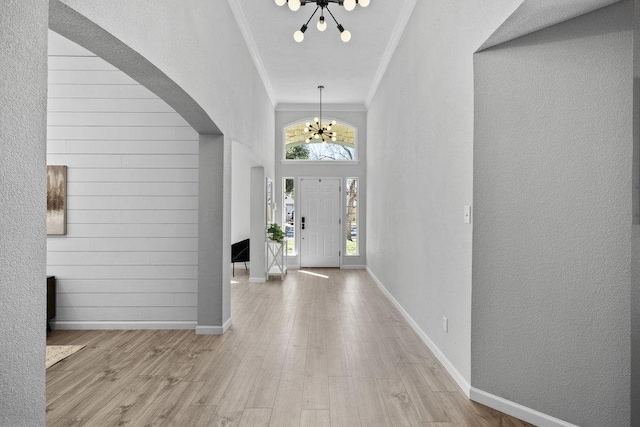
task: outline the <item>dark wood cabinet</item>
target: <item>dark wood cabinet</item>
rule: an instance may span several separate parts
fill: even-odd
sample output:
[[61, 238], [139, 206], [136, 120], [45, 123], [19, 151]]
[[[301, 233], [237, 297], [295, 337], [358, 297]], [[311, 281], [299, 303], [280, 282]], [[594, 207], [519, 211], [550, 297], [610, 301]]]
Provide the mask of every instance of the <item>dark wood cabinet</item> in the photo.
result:
[[51, 330], [49, 322], [52, 318], [53, 320], [56, 316], [56, 280], [55, 276], [48, 276], [47, 279], [47, 331]]

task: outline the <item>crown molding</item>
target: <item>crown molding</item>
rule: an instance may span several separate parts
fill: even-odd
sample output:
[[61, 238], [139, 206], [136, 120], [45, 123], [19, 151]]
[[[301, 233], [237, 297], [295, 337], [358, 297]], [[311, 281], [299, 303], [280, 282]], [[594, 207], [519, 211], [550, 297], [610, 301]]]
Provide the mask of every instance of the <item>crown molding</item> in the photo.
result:
[[417, 0], [408, 0], [404, 5], [400, 12], [400, 15], [389, 40], [382, 58], [365, 99], [364, 104], [367, 110], [378, 88], [395, 52], [406, 27], [415, 7]]
[[254, 64], [273, 107], [276, 108], [277, 100], [274, 90], [254, 39], [251, 33], [246, 17], [242, 8], [240, 0], [227, 0], [230, 7], [235, 18], [248, 50], [253, 60]]
[[[319, 104], [315, 103], [296, 104], [290, 103], [281, 103], [276, 106], [276, 112], [317, 112]], [[364, 112], [367, 110], [365, 104], [327, 104], [323, 103], [323, 112]]]

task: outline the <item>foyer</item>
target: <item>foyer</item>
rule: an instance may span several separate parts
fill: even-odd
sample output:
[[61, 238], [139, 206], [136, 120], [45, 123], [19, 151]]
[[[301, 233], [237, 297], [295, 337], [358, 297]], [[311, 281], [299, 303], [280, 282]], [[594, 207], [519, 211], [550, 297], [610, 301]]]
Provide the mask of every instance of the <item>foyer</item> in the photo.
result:
[[[378, 398], [381, 420], [398, 420], [443, 423], [517, 424], [495, 410], [539, 426], [640, 426], [640, 68], [640, 0], [456, 0], [372, 0], [368, 8], [342, 15], [353, 36], [349, 44], [313, 28], [301, 45], [290, 36], [300, 16], [270, 0], [251, 2], [236, 0], [108, 0], [5, 0], [0, 18], [0, 363], [0, 427], [39, 427], [47, 424], [47, 392], [55, 394], [48, 411], [53, 423], [79, 423], [98, 415], [91, 400], [109, 396], [111, 381], [139, 379], [129, 396], [149, 391], [144, 381], [177, 383], [180, 391], [166, 389], [136, 410], [136, 421], [162, 417], [156, 397], [180, 416], [250, 423], [269, 412], [269, 422], [283, 418], [277, 397], [301, 392], [294, 418], [336, 421], [367, 422], [369, 403]], [[342, 270], [303, 278], [304, 252], [294, 262], [279, 296], [268, 281], [259, 254], [264, 250], [266, 222], [293, 221], [295, 239], [302, 238], [302, 213], [284, 182], [327, 177], [358, 184], [357, 200], [340, 196], [338, 257]], [[341, 147], [350, 149], [344, 163], [290, 162], [285, 150], [303, 146], [299, 139], [286, 146], [286, 131], [316, 116], [319, 85], [327, 87], [324, 113], [354, 131]], [[45, 372], [45, 277], [56, 274], [59, 290], [53, 340], [86, 338], [92, 345], [50, 372]], [[46, 165], [68, 166], [68, 234], [46, 237]], [[284, 357], [271, 407], [248, 402], [271, 350]], [[232, 284], [229, 247], [248, 237], [251, 243], [250, 277]], [[76, 44], [82, 50], [49, 59], [50, 31]], [[337, 398], [357, 390], [362, 377], [372, 385], [359, 401]], [[127, 350], [124, 360], [102, 347], [102, 340]], [[71, 385], [91, 392], [63, 403]], [[458, 402], [441, 374], [444, 368], [460, 391]], [[278, 330], [267, 346], [260, 321]], [[205, 382], [232, 371], [219, 386], [205, 388]], [[218, 389], [222, 396], [202, 396], [204, 405], [190, 395]], [[326, 289], [322, 276], [336, 276], [339, 287]], [[132, 361], [140, 355], [159, 369], [143, 368]], [[186, 353], [185, 345], [209, 353], [212, 358]], [[191, 370], [206, 372], [196, 380], [185, 381]], [[258, 190], [238, 192], [237, 183]]]

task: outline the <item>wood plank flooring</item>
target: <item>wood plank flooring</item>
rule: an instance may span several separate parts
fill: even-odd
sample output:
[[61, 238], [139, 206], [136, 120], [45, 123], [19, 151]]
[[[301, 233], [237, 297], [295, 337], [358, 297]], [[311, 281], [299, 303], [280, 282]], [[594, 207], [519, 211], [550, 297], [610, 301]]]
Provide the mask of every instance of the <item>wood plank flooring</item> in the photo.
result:
[[245, 272], [237, 272], [232, 285], [232, 327], [224, 336], [198, 336], [192, 331], [53, 331], [47, 344], [85, 344], [85, 348], [47, 370], [47, 425], [52, 426], [345, 426], [438, 426], [525, 426], [529, 424], [468, 400], [433, 355], [363, 270], [308, 269], [303, 271], [290, 271], [283, 282], [277, 280], [262, 284], [249, 284]]

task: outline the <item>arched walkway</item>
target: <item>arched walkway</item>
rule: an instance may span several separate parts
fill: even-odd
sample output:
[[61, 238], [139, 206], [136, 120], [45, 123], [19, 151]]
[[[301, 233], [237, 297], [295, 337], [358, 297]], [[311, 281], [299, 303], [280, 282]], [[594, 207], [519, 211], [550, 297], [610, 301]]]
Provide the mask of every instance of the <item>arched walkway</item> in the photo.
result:
[[230, 289], [228, 281], [229, 253], [223, 249], [229, 247], [229, 226], [228, 203], [230, 191], [230, 163], [224, 158], [230, 156], [231, 142], [226, 140], [220, 129], [198, 103], [179, 85], [142, 55], [87, 18], [59, 0], [51, 0], [50, 5], [49, 28], [96, 54], [128, 75], [154, 93], [168, 104], [186, 120], [200, 135], [199, 153], [198, 252], [198, 300], [197, 333], [212, 334], [222, 334], [230, 325]]

